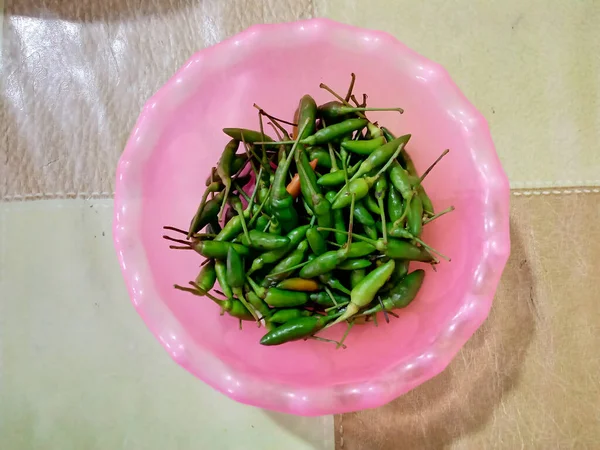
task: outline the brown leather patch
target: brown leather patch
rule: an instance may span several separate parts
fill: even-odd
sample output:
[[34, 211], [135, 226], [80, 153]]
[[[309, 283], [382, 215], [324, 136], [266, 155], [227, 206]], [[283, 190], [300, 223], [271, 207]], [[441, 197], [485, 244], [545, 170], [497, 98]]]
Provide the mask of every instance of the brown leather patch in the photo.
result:
[[554, 195], [512, 196], [511, 215], [512, 253], [502, 278], [490, 316], [443, 373], [384, 407], [335, 417], [336, 450], [378, 449], [383, 450], [416, 449], [520, 449], [595, 448], [600, 437], [598, 422], [600, 391], [600, 270], [600, 194]]

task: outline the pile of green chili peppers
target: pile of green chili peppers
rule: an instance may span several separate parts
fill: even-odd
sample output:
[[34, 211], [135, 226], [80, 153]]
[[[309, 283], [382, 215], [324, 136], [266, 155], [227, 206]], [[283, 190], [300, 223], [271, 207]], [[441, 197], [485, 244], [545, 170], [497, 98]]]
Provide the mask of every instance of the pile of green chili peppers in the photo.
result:
[[[314, 335], [324, 328], [340, 322], [349, 323], [344, 337], [337, 344], [340, 348], [351, 327], [371, 320], [377, 324], [377, 313], [382, 312], [387, 322], [395, 310], [406, 307], [416, 296], [423, 282], [425, 270], [408, 270], [411, 261], [436, 265], [439, 257], [450, 260], [421, 240], [423, 226], [454, 208], [437, 213], [421, 182], [446, 151], [420, 177], [406, 148], [411, 135], [394, 136], [388, 129], [368, 120], [364, 113], [368, 111], [404, 111], [400, 108], [367, 108], [365, 95], [361, 104], [352, 93], [355, 77], [352, 73], [352, 81], [345, 96], [340, 96], [324, 84], [320, 86], [336, 96], [336, 100], [318, 106], [310, 95], [302, 96], [293, 122], [277, 119], [258, 107], [260, 131], [232, 128], [223, 130], [231, 139], [224, 148], [220, 160], [207, 179], [205, 192], [187, 231], [166, 225], [165, 229], [185, 234], [185, 239], [165, 238], [174, 242], [170, 248], [193, 250], [206, 258], [197, 277], [186, 286], [174, 285], [177, 289], [210, 299], [221, 307], [221, 311], [242, 321], [254, 321], [266, 327], [267, 332], [259, 342], [264, 345], [277, 345], [296, 340], [315, 339], [329, 341]], [[267, 118], [277, 136], [273, 139], [264, 132], [263, 118]]]

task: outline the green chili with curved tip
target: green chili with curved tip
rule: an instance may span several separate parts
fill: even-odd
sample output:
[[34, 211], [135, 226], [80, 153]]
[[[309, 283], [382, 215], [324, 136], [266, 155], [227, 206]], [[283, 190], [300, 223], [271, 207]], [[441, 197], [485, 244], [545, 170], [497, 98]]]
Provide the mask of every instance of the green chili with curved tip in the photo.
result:
[[237, 253], [233, 246], [230, 246], [227, 253], [226, 272], [227, 281], [231, 289], [238, 299], [246, 308], [251, 313], [255, 320], [260, 320], [254, 309], [246, 300], [243, 291], [246, 280], [243, 258]]
[[400, 113], [404, 112], [402, 108], [372, 108], [360, 106], [361, 107], [352, 107], [338, 101], [331, 101], [319, 106], [318, 111], [319, 115], [329, 122], [334, 123], [340, 120], [346, 119], [347, 117], [351, 117], [357, 113], [371, 111], [395, 111]]
[[248, 275], [254, 272], [263, 268], [267, 264], [276, 263], [293, 250], [294, 250], [305, 237], [307, 231], [310, 227], [310, 225], [304, 225], [294, 229], [287, 234], [289, 241], [287, 246], [266, 252], [254, 259], [251, 267], [248, 271]]
[[260, 344], [269, 346], [274, 345], [279, 345], [284, 343], [309, 337], [323, 328], [332, 320], [337, 316], [313, 316], [291, 319], [273, 330], [270, 331], [261, 338]]
[[384, 307], [379, 303], [363, 312], [362, 315], [370, 315], [381, 311], [385, 309], [385, 311], [392, 311], [392, 310], [405, 307], [412, 302], [418, 293], [422, 285], [425, 273], [421, 268], [412, 272], [403, 278], [389, 291], [384, 295], [381, 298]]
[[279, 308], [300, 306], [306, 304], [309, 299], [308, 293], [297, 291], [293, 291], [276, 288], [270, 288], [267, 292], [266, 296], [264, 300], [270, 306]]
[[309, 246], [307, 241], [304, 240], [299, 243], [297, 248], [291, 253], [277, 264], [269, 273], [265, 278], [263, 285], [280, 281], [288, 277], [293, 272], [294, 268], [304, 260], [306, 252]]
[[264, 318], [268, 318], [272, 315], [272, 311], [263, 299], [260, 298], [256, 293], [251, 290], [247, 290], [246, 297], [248, 303]]
[[299, 139], [302, 140], [314, 134], [316, 127], [317, 106], [313, 98], [307, 94], [302, 97], [299, 103], [298, 110], [298, 126], [299, 134]]
[[207, 225], [212, 222], [217, 220], [222, 201], [225, 197], [225, 192], [221, 191], [212, 199], [207, 202], [197, 211], [190, 224], [188, 233], [188, 237], [199, 232]]
[[227, 277], [227, 268], [225, 260], [216, 260], [215, 265], [215, 269], [218, 282], [221, 289], [226, 298], [230, 300], [233, 299], [233, 292], [228, 282]]
[[215, 284], [216, 280], [216, 276], [215, 261], [211, 259], [208, 263], [203, 266], [195, 280], [196, 285], [199, 287], [202, 292], [207, 292], [211, 290]]
[[347, 258], [348, 252], [346, 248], [334, 251], [329, 251], [318, 256], [300, 269], [299, 275], [303, 278], [313, 278], [332, 271], [343, 261]]
[[217, 173], [225, 187], [224, 196], [221, 207], [221, 212], [223, 209], [229, 196], [232, 184], [232, 165], [235, 158], [235, 155], [239, 146], [239, 141], [233, 138], [225, 147], [217, 165]]
[[259, 142], [273, 142], [274, 140], [269, 136], [261, 132], [247, 129], [239, 128], [224, 128], [223, 132], [232, 138], [238, 141], [244, 142], [247, 144], [253, 144]]
[[[374, 214], [381, 215], [382, 210], [381, 209], [377, 201], [373, 196], [372, 193], [371, 195], [367, 195], [363, 200], [364, 205], [365, 205], [370, 212]], [[378, 179], [385, 179], [385, 177], [381, 177]], [[377, 187], [377, 183], [376, 181], [376, 185]]]
[[378, 292], [384, 285], [394, 271], [395, 261], [392, 259], [368, 273], [352, 290], [350, 302], [346, 307], [345, 311], [336, 320], [332, 325], [349, 319], [359, 312], [361, 308], [367, 306], [376, 296]]

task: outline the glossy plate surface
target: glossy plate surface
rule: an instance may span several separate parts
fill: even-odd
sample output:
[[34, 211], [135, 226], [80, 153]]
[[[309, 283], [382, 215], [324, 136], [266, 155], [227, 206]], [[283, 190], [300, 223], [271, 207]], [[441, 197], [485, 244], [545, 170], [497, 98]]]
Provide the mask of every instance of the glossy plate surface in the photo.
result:
[[[113, 238], [132, 302], [148, 327], [178, 364], [215, 388], [237, 401], [275, 410], [302, 415], [333, 414], [380, 406], [438, 374], [486, 318], [509, 251], [509, 186], [497, 156], [484, 118], [464, 97], [443, 68], [412, 51], [386, 33], [357, 28], [321, 19], [293, 23], [255, 26], [215, 46], [196, 53], [145, 105], [118, 165]], [[341, 93], [346, 91], [351, 71], [357, 73], [356, 93], [368, 92], [370, 106], [402, 106], [406, 114], [384, 113], [369, 115], [398, 134], [412, 133], [408, 148], [421, 173], [446, 147], [452, 150], [423, 182], [438, 211], [454, 204], [456, 211], [425, 227], [424, 240], [453, 258], [451, 263], [440, 263], [437, 274], [428, 268], [424, 286], [416, 300], [388, 325], [354, 327], [346, 342], [347, 350], [336, 350], [333, 345], [312, 341], [291, 343], [278, 347], [264, 347], [257, 344], [264, 331], [247, 322], [240, 333], [236, 319], [220, 317], [218, 305], [173, 289], [171, 285], [195, 279], [202, 258], [193, 252], [173, 252], [162, 238], [164, 224], [186, 228], [202, 194], [205, 179], [229, 138], [220, 131], [223, 127], [259, 127], [254, 102], [276, 116], [291, 118], [302, 94], [311, 93], [319, 103], [333, 99], [318, 87], [322, 81]], [[344, 331], [343, 324], [326, 331], [323, 337], [340, 338]]]

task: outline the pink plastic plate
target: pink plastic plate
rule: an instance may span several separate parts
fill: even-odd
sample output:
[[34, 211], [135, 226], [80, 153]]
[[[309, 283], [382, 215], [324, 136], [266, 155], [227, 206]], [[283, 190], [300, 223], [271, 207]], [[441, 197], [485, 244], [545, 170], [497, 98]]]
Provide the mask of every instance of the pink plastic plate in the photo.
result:
[[[115, 246], [133, 304], [154, 335], [177, 363], [216, 389], [238, 401], [278, 411], [306, 415], [341, 413], [380, 406], [440, 373], [486, 317], [509, 252], [509, 188], [484, 119], [464, 97], [443, 68], [407, 48], [390, 35], [319, 19], [285, 24], [255, 26], [215, 46], [196, 53], [145, 105], [118, 165], [115, 201], [114, 234]], [[290, 343], [279, 347], [262, 347], [258, 342], [265, 330], [248, 323], [240, 333], [237, 320], [220, 316], [217, 304], [173, 289], [173, 283], [185, 284], [196, 277], [202, 257], [192, 252], [170, 250], [162, 237], [164, 224], [186, 228], [203, 192], [205, 179], [229, 138], [220, 131], [224, 127], [257, 128], [257, 111], [252, 107], [254, 101], [275, 116], [291, 118], [302, 94], [311, 93], [319, 103], [331, 100], [330, 94], [318, 88], [321, 81], [339, 91], [346, 91], [351, 71], [357, 73], [356, 93], [367, 92], [370, 106], [402, 106], [406, 114], [386, 113], [369, 115], [399, 134], [412, 133], [409, 149], [418, 169], [422, 171], [446, 148], [452, 149], [424, 183], [438, 211], [454, 204], [456, 211], [426, 226], [424, 240], [453, 258], [451, 263], [440, 263], [437, 274], [428, 269], [423, 289], [415, 301], [387, 325], [354, 327], [346, 342], [347, 350], [336, 350], [333, 345], [312, 341]], [[345, 327], [341, 324], [326, 331], [324, 337], [341, 337]]]

